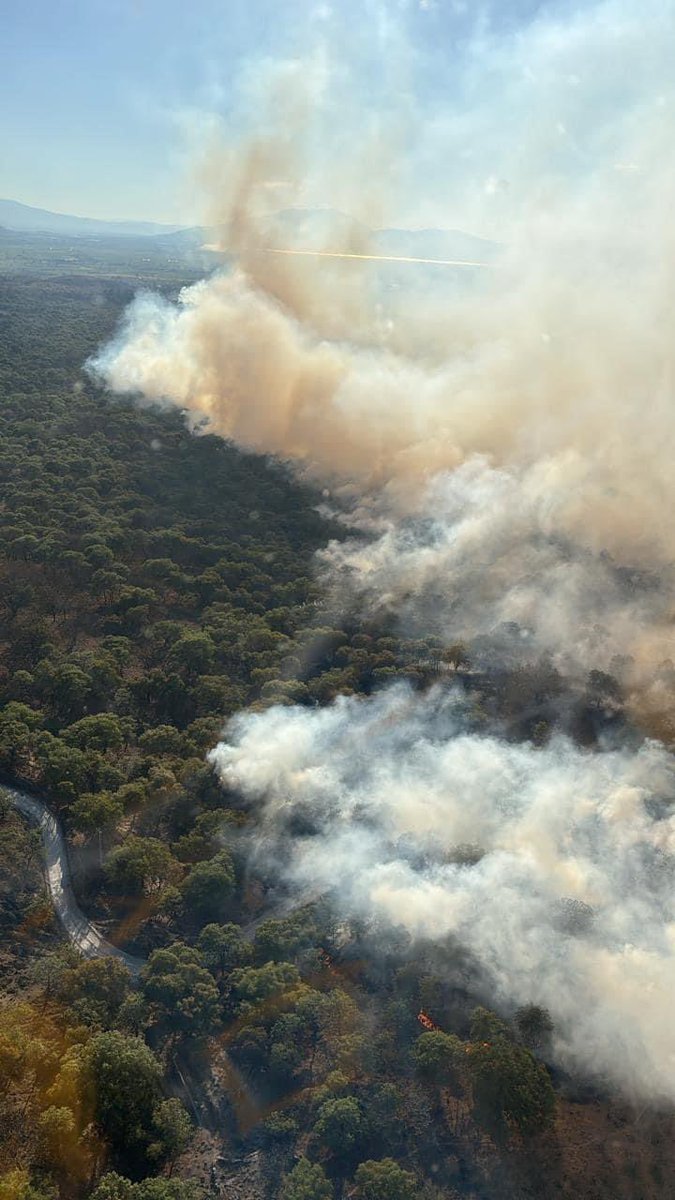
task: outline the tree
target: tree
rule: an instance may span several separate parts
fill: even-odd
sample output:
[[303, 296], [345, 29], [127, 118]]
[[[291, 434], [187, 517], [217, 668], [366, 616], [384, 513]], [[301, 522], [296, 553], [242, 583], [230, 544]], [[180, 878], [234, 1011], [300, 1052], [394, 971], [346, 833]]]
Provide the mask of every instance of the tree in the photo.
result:
[[256, 956], [259, 962], [276, 961], [287, 961], [292, 959], [303, 945], [308, 944], [309, 939], [306, 931], [298, 921], [291, 919], [271, 919], [261, 922], [256, 931], [255, 940], [255, 948]]
[[415, 1176], [411, 1173], [404, 1170], [391, 1158], [386, 1158], [379, 1161], [369, 1160], [361, 1164], [357, 1170], [355, 1178], [359, 1200], [415, 1200], [418, 1193]]
[[144, 994], [151, 1005], [157, 1020], [170, 1030], [177, 1030], [192, 1036], [202, 1035], [211, 1031], [220, 1016], [220, 997], [212, 975], [203, 967], [198, 950], [177, 942], [169, 947], [156, 950], [151, 955], [142, 973]]
[[345, 1097], [327, 1101], [321, 1106], [313, 1131], [321, 1146], [327, 1150], [335, 1160], [341, 1163], [349, 1162], [358, 1152], [363, 1141], [366, 1129], [364, 1117], [360, 1104], [354, 1097]]
[[0, 1200], [42, 1200], [42, 1196], [38, 1198], [32, 1186], [29, 1173], [25, 1168], [14, 1167], [0, 1173]]
[[65, 729], [62, 734], [63, 739], [69, 744], [83, 750], [98, 750], [104, 752], [111, 750], [118, 750], [123, 746], [128, 735], [128, 731], [120, 718], [111, 713], [100, 713], [82, 718]]
[[553, 1121], [555, 1106], [555, 1096], [549, 1075], [528, 1050], [502, 1037], [492, 1043], [480, 1042], [473, 1045], [467, 1059], [472, 1082], [475, 1112], [478, 1120], [497, 1133], [505, 1133], [510, 1126], [524, 1136], [533, 1136], [547, 1129]]
[[203, 1190], [191, 1181], [162, 1177], [148, 1178], [138, 1182], [134, 1182], [114, 1172], [108, 1172], [101, 1178], [90, 1200], [203, 1200]]
[[11, 578], [3, 580], [0, 590], [0, 603], [6, 608], [10, 623], [15, 619], [22, 608], [29, 608], [35, 598], [35, 589], [28, 583], [18, 578]]
[[116, 1015], [115, 1027], [126, 1033], [140, 1036], [150, 1023], [147, 1004], [144, 997], [136, 990], [129, 992]]
[[411, 1089], [398, 1086], [391, 1082], [376, 1082], [369, 1085], [366, 1091], [362, 1093], [362, 1098], [372, 1130], [374, 1142], [380, 1154], [387, 1155], [405, 1153], [410, 1132], [406, 1117], [406, 1105]]
[[19, 669], [15, 671], [8, 685], [8, 694], [13, 700], [20, 701], [28, 701], [34, 693], [35, 687], [35, 681], [33, 675], [28, 671]]
[[296, 1012], [289, 1012], [281, 1015], [272, 1027], [270, 1038], [269, 1066], [274, 1077], [283, 1085], [289, 1085], [302, 1065], [306, 1055], [308, 1030], [301, 1016]]
[[219, 975], [244, 965], [250, 960], [252, 952], [250, 944], [243, 938], [240, 927], [233, 924], [220, 924], [212, 923], [205, 926], [200, 933], [197, 943], [198, 948], [207, 967]]
[[74, 959], [78, 958], [75, 951], [68, 945], [65, 949], [65, 953], [59, 950], [46, 953], [32, 963], [28, 970], [28, 976], [31, 983], [36, 984], [44, 990], [45, 995], [48, 999], [58, 988], [61, 981], [72, 965], [69, 961], [69, 955]]
[[100, 543], [98, 544], [92, 544], [88, 546], [85, 552], [85, 557], [91, 566], [96, 568], [100, 568], [110, 563], [114, 560], [114, 556], [109, 547]]
[[136, 780], [124, 784], [116, 791], [114, 797], [121, 805], [124, 813], [137, 811], [142, 807], [148, 796], [148, 789], [146, 783], [140, 780]]
[[68, 1004], [77, 1018], [89, 1024], [96, 1024], [107, 1027], [113, 1023], [120, 1008], [129, 992], [131, 977], [129, 970], [121, 960], [110, 956], [84, 961], [61, 973], [56, 984], [57, 996]]
[[13, 724], [17, 722], [32, 731], [39, 728], [43, 724], [44, 716], [42, 712], [35, 710], [24, 703], [17, 701], [11, 701], [5, 705], [0, 713], [0, 730], [7, 724]]
[[132, 1200], [135, 1196], [135, 1185], [128, 1179], [114, 1172], [107, 1172], [100, 1180], [92, 1196], [92, 1200]]
[[426, 1081], [443, 1086], [448, 1086], [455, 1080], [457, 1068], [462, 1059], [464, 1047], [460, 1039], [453, 1035], [449, 1035], [441, 1031], [428, 1031], [419, 1036], [413, 1048], [413, 1058], [418, 1072]]
[[[124, 585], [124, 577], [119, 571], [101, 568], [94, 572], [91, 578], [90, 585], [93, 595], [101, 598], [106, 605], [112, 605], [119, 596]], [[123, 642], [129, 640], [126, 638], [118, 639]]]
[[191, 830], [180, 838], [173, 848], [175, 854], [183, 863], [194, 863], [214, 857], [222, 848], [222, 839], [220, 835], [223, 829], [224, 825], [228, 824], [228, 814], [224, 814], [221, 809], [200, 814]]
[[461, 666], [468, 666], [470, 659], [466, 647], [461, 643], [455, 643], [441, 651], [441, 660], [446, 662], [453, 666], [456, 670]]
[[156, 838], [146, 838], [130, 835], [122, 845], [111, 852], [106, 863], [106, 873], [111, 884], [122, 891], [136, 895], [143, 893], [150, 895], [159, 892], [162, 888], [180, 877], [181, 869], [166, 844]]
[[530, 1049], [534, 1051], [543, 1049], [548, 1042], [553, 1029], [553, 1024], [548, 1010], [537, 1005], [528, 1005], [519, 1009], [515, 1015], [515, 1022], [522, 1041]]
[[86, 785], [89, 767], [86, 755], [78, 749], [70, 746], [44, 729], [36, 734], [34, 742], [35, 757], [37, 762], [41, 781], [48, 789], [66, 800], [74, 798], [78, 791]]
[[333, 1188], [320, 1164], [313, 1164], [303, 1156], [286, 1178], [281, 1191], [280, 1200], [332, 1200], [334, 1193]]
[[623, 698], [620, 684], [613, 676], [600, 670], [595, 669], [590, 671], [588, 675], [586, 689], [587, 701], [590, 706], [598, 709], [603, 708], [611, 709], [620, 706]]
[[503, 1021], [492, 1011], [480, 1006], [475, 1008], [471, 1014], [470, 1037], [472, 1042], [491, 1042], [497, 1039], [509, 1036], [509, 1029], [507, 1024]]
[[134, 1185], [134, 1190], [130, 1200], [204, 1200], [204, 1192], [201, 1187], [190, 1180], [157, 1177], [145, 1179]]
[[29, 760], [32, 735], [29, 726], [21, 721], [6, 719], [0, 722], [0, 766], [11, 775], [25, 769]]
[[230, 1002], [237, 1015], [244, 1015], [252, 1012], [266, 1001], [298, 988], [300, 984], [299, 972], [293, 964], [283, 963], [269, 963], [259, 968], [241, 968], [233, 971], [230, 976]]
[[234, 1030], [232, 1045], [238, 1059], [249, 1073], [257, 1073], [267, 1072], [269, 1063], [268, 1033], [262, 1021], [264, 1014], [263, 1012], [260, 1024], [252, 1024], [249, 1018]]
[[180, 676], [174, 672], [166, 672], [158, 668], [154, 668], [136, 679], [129, 682], [129, 691], [139, 713], [143, 713], [146, 719], [182, 723], [189, 718], [190, 706], [186, 684]]
[[162, 1102], [155, 1111], [153, 1119], [158, 1138], [158, 1149], [169, 1165], [169, 1174], [171, 1174], [176, 1160], [187, 1148], [192, 1138], [194, 1132], [192, 1123], [182, 1103], [175, 1097]]
[[289, 1148], [295, 1141], [300, 1131], [300, 1126], [296, 1119], [282, 1112], [273, 1112], [263, 1123], [262, 1128], [268, 1145]]
[[[227, 676], [217, 675], [200, 675], [193, 685], [190, 694], [197, 711], [203, 717], [209, 716], [212, 720], [215, 713], [221, 718], [235, 712], [243, 704], [244, 694], [241, 688], [234, 686]], [[222, 719], [218, 724], [222, 728]]]
[[110, 1142], [114, 1150], [121, 1152], [128, 1146], [132, 1151], [143, 1146], [151, 1137], [153, 1129], [153, 1117], [161, 1096], [161, 1068], [151, 1050], [139, 1038], [112, 1031], [99, 1034], [92, 1039], [85, 1048], [85, 1080], [96, 1123], [104, 1137]]
[[139, 740], [139, 746], [144, 753], [156, 756], [165, 755], [181, 757], [186, 753], [186, 737], [172, 725], [158, 725], [142, 734]]
[[48, 662], [41, 663], [36, 675], [36, 685], [44, 695], [55, 716], [64, 723], [68, 724], [83, 716], [90, 688], [90, 679], [87, 673], [74, 663], [66, 661]]
[[51, 1105], [42, 1111], [38, 1119], [38, 1144], [41, 1158], [45, 1164], [54, 1168], [69, 1168], [71, 1180], [73, 1177], [75, 1164], [78, 1157], [78, 1132], [74, 1112], [70, 1107]]
[[181, 889], [187, 910], [200, 920], [216, 920], [226, 912], [230, 900], [235, 890], [236, 880], [233, 860], [228, 850], [223, 850], [211, 859], [194, 866], [182, 884]]
[[68, 812], [68, 819], [73, 828], [90, 836], [96, 832], [99, 836], [99, 855], [102, 856], [101, 836], [104, 830], [115, 826], [121, 819], [123, 815], [123, 806], [119, 799], [106, 791], [96, 793], [83, 793], [70, 806]]
[[206, 633], [199, 631], [191, 631], [184, 634], [172, 647], [169, 653], [168, 660], [170, 665], [190, 676], [207, 673], [213, 661], [216, 649], [212, 638]]

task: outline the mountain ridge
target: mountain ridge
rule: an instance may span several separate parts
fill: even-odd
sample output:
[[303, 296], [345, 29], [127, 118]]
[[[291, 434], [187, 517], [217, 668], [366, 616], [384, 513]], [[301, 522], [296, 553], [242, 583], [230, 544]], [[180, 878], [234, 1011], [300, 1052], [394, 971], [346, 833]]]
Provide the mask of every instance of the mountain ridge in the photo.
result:
[[107, 236], [126, 237], [149, 236], [171, 236], [184, 228], [177, 224], [164, 224], [155, 222], [127, 220], [117, 221], [85, 217], [43, 209], [5, 198], [0, 198], [0, 226], [13, 232], [61, 234], [67, 236]]
[[[351, 216], [333, 209], [287, 209], [271, 215], [269, 229], [278, 245], [279, 238], [292, 249], [366, 250], [374, 254], [435, 259], [482, 259], [491, 257], [497, 250], [496, 244], [489, 240], [460, 230], [437, 228], [409, 229], [395, 227], [372, 229]], [[149, 238], [152, 242], [193, 251], [221, 241], [222, 231], [217, 227], [185, 226], [143, 221], [111, 221], [60, 213], [0, 198], [0, 229], [3, 235], [15, 233], [84, 238]]]

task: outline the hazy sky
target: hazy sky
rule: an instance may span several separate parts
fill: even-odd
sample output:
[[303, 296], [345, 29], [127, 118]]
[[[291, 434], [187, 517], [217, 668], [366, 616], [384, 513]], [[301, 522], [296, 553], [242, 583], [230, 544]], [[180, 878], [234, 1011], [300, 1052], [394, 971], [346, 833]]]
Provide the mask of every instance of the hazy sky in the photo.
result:
[[[504, 0], [482, 7], [471, 0], [227, 0], [17, 0], [3, 0], [0, 48], [0, 195], [42, 207], [100, 217], [190, 220], [201, 215], [190, 166], [195, 150], [215, 116], [227, 127], [238, 79], [262, 60], [309, 56], [322, 39], [339, 58], [341, 43], [356, 62], [364, 107], [387, 96], [405, 110], [406, 96], [433, 112], [437, 98], [448, 104], [470, 31], [483, 30], [507, 36], [545, 10], [536, 0]], [[398, 77], [393, 46], [406, 49], [406, 78]]]

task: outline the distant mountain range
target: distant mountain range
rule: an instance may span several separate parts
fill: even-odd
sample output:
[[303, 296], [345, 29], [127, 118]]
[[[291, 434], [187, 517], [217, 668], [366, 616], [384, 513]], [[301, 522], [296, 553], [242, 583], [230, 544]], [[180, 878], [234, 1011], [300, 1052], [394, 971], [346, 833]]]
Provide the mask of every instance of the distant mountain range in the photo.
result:
[[487, 261], [494, 256], [498, 248], [495, 242], [459, 231], [434, 228], [419, 229], [386, 228], [374, 230], [346, 214], [331, 209], [287, 209], [274, 214], [269, 223], [275, 235], [275, 244], [285, 240], [292, 248], [323, 249], [333, 246], [340, 251], [361, 252], [399, 257], [414, 257], [443, 260]]
[[138, 237], [174, 234], [183, 228], [178, 225], [165, 225], [153, 222], [131, 221], [110, 221], [51, 212], [6, 199], [0, 199], [0, 226], [15, 232], [34, 233], [49, 233], [57, 235], [83, 237], [89, 236], [102, 237]]
[[[333, 248], [339, 251], [434, 259], [486, 262], [492, 259], [498, 248], [494, 242], [456, 230], [387, 228], [374, 230], [338, 210], [292, 208], [273, 214], [268, 221], [275, 245], [296, 249], [317, 250]], [[193, 251], [205, 246], [211, 247], [223, 239], [220, 229], [181, 226], [139, 221], [109, 221], [52, 212], [5, 199], [0, 199], [0, 229], [21, 233], [83, 238], [149, 238], [174, 250]]]

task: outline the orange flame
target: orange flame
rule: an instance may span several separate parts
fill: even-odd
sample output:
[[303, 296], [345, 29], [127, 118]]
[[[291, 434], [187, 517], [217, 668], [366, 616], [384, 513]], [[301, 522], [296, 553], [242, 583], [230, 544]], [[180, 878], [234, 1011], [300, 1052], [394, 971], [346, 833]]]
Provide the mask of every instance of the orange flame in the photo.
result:
[[416, 1015], [418, 1020], [425, 1030], [430, 1031], [440, 1031], [440, 1028], [424, 1010], [422, 1010]]

